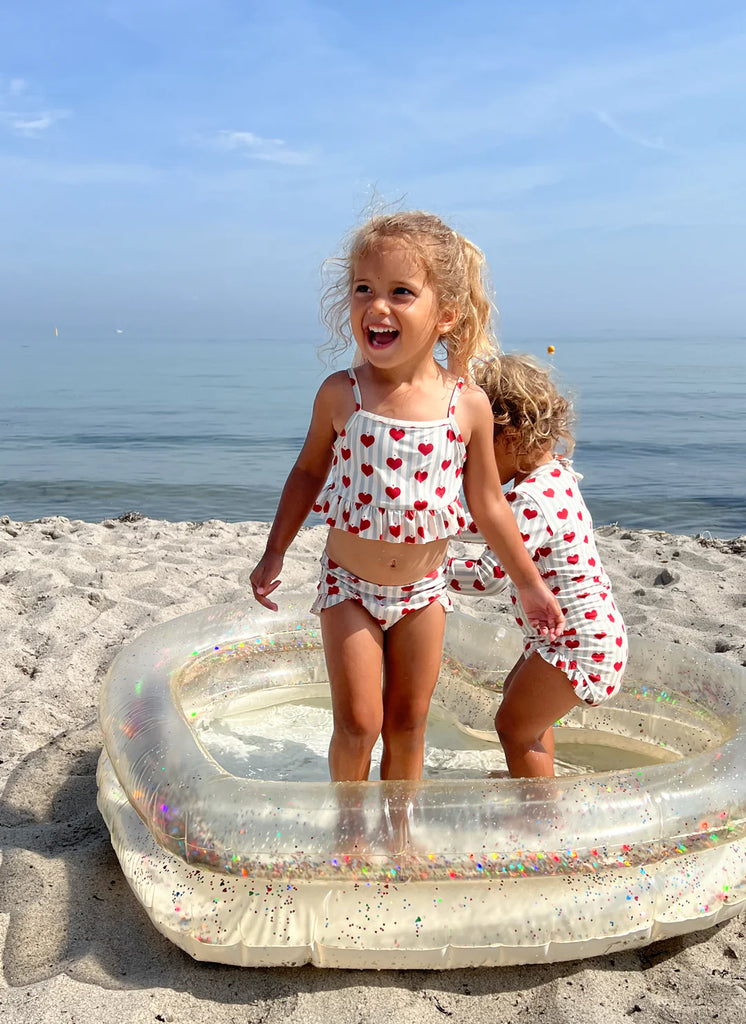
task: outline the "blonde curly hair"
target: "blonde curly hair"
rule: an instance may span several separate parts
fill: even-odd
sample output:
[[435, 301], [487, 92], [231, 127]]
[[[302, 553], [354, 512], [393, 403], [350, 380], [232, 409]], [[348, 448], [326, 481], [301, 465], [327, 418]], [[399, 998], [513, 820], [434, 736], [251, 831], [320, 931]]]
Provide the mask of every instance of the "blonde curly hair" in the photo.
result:
[[439, 310], [454, 310], [458, 315], [455, 325], [440, 339], [446, 348], [449, 368], [465, 375], [473, 358], [486, 358], [497, 353], [498, 347], [492, 326], [493, 304], [486, 279], [486, 263], [483, 253], [470, 241], [449, 227], [436, 215], [422, 211], [402, 211], [374, 216], [366, 223], [352, 232], [346, 241], [343, 254], [324, 261], [324, 273], [328, 281], [322, 293], [321, 318], [331, 337], [322, 348], [334, 354], [354, 344], [349, 320], [352, 284], [356, 262], [387, 239], [402, 240], [410, 246], [436, 294]]
[[474, 380], [487, 394], [493, 410], [495, 441], [506, 430], [510, 430], [516, 440], [516, 451], [520, 464], [520, 457], [560, 447], [557, 453], [569, 457], [573, 452], [575, 443], [572, 430], [575, 419], [572, 401], [560, 394], [551, 378], [551, 369], [528, 354], [508, 354], [479, 363], [473, 368]]

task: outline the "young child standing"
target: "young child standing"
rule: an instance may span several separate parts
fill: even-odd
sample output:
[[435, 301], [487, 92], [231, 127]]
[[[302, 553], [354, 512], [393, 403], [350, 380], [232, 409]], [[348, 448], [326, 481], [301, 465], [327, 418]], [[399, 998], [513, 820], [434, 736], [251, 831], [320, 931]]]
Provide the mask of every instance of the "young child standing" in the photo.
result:
[[[592, 521], [569, 463], [555, 452], [559, 442], [568, 456], [575, 445], [570, 429], [571, 404], [556, 391], [548, 370], [527, 356], [509, 355], [480, 364], [474, 376], [489, 397], [494, 419], [494, 456], [501, 480], [514, 484], [507, 496], [528, 552], [558, 599], [568, 623], [562, 636], [537, 635], [521, 606], [521, 595], [511, 586], [516, 621], [526, 635], [523, 654], [505, 680], [503, 700], [494, 721], [512, 777], [554, 776], [553, 724], [573, 707], [584, 702], [595, 707], [612, 697], [620, 687], [627, 657], [627, 641], [623, 620], [613, 600], [610, 581], [603, 568], [594, 540]], [[467, 593], [499, 592], [509, 583], [498, 553], [486, 548], [477, 559], [449, 559], [448, 567], [449, 587]]]
[[[338, 342], [357, 344], [359, 366], [329, 375], [318, 392], [306, 441], [285, 485], [263, 557], [250, 575], [254, 596], [265, 608], [277, 609], [269, 597], [278, 585], [285, 552], [312, 508], [323, 513], [330, 526], [314, 610], [320, 617], [332, 695], [333, 731], [329, 752], [330, 776], [335, 781], [367, 780], [372, 748], [380, 734], [383, 742], [381, 779], [421, 778], [426, 720], [440, 665], [446, 612], [452, 608], [444, 576], [448, 539], [467, 525], [459, 497], [462, 484], [474, 521], [513, 579], [527, 618], [539, 633], [553, 639], [564, 627], [563, 615], [527, 553], [502, 492], [492, 449], [492, 415], [486, 395], [452, 371], [467, 367], [475, 354], [489, 350], [489, 303], [482, 280], [482, 252], [431, 213], [407, 212], [375, 217], [353, 234], [346, 255], [334, 263], [340, 272], [323, 297], [323, 317]], [[446, 347], [448, 367], [436, 362], [434, 351], [439, 341]]]

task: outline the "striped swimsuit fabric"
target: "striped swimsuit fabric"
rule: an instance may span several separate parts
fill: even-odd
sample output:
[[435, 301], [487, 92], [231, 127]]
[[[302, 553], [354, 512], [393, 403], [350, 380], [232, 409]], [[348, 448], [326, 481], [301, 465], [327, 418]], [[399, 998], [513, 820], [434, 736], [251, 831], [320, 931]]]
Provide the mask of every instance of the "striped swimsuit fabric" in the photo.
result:
[[486, 547], [477, 558], [448, 559], [447, 573], [450, 587], [460, 592], [474, 594], [497, 593], [509, 584], [516, 622], [525, 634], [524, 657], [536, 652], [566, 673], [578, 698], [595, 707], [614, 696], [620, 688], [627, 659], [627, 639], [623, 619], [614, 601], [609, 579], [603, 568], [595, 542], [591, 517], [581, 495], [576, 477], [566, 460], [555, 459], [536, 470], [506, 495], [521, 532], [524, 543], [545, 582], [555, 595], [566, 618], [566, 631], [554, 641], [537, 635], [526, 619], [517, 592], [494, 553]]
[[381, 416], [363, 409], [360, 389], [354, 370], [348, 371], [356, 408], [334, 443], [331, 480], [312, 508], [325, 516], [328, 526], [358, 534], [363, 538], [391, 542], [424, 543], [457, 535], [466, 525], [466, 516], [459, 497], [466, 458], [466, 448], [455, 418], [456, 403], [464, 382], [459, 378], [450, 397], [446, 417], [433, 421], [407, 421]]
[[314, 614], [347, 600], [359, 602], [379, 624], [384, 631], [397, 623], [406, 615], [435, 602], [440, 603], [448, 613], [454, 609], [447, 588], [444, 563], [415, 583], [403, 586], [383, 585], [360, 579], [330, 560], [324, 552], [321, 561], [321, 574], [318, 586], [318, 596], [311, 609]]

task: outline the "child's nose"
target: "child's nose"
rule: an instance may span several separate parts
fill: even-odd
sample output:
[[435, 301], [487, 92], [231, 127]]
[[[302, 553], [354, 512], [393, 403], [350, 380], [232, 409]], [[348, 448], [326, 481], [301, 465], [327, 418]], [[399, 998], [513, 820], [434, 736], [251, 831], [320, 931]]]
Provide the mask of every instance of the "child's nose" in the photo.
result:
[[371, 307], [374, 311], [386, 314], [389, 312], [389, 305], [385, 296], [374, 296], [371, 302]]

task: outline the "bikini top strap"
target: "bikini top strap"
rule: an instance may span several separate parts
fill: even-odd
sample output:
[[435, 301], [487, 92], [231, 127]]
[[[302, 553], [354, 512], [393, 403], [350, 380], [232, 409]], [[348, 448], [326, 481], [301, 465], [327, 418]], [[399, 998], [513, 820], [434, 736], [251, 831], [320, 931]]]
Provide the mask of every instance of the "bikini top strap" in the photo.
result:
[[448, 413], [449, 417], [454, 415], [457, 402], [465, 382], [463, 377], [459, 377], [459, 378], [454, 386], [449, 402]]
[[358, 381], [353, 367], [349, 367], [347, 371], [350, 379], [350, 382], [353, 388], [353, 393], [356, 407], [354, 411], [358, 411], [362, 409], [362, 397]]

